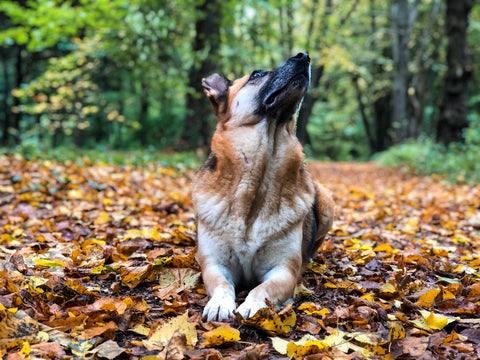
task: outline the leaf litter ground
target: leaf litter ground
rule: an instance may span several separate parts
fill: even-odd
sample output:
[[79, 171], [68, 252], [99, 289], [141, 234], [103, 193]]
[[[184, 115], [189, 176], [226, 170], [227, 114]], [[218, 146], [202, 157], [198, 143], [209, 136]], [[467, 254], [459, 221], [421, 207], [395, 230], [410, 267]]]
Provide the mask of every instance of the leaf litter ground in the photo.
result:
[[[39, 160], [29, 161], [17, 156], [0, 156], [0, 355], [7, 359], [62, 358], [135, 359], [265, 359], [288, 358], [327, 359], [480, 359], [480, 186], [452, 185], [435, 178], [415, 177], [390, 168], [378, 168], [371, 164], [310, 163], [309, 168], [313, 176], [332, 190], [337, 205], [335, 223], [329, 237], [303, 277], [294, 302], [279, 312], [272, 308], [262, 310], [251, 320], [236, 319], [226, 324], [201, 322], [201, 312], [207, 300], [194, 255], [195, 228], [189, 192], [192, 173], [154, 165], [139, 167], [92, 163], [86, 158], [80, 163]], [[242, 291], [239, 301], [247, 294]]]

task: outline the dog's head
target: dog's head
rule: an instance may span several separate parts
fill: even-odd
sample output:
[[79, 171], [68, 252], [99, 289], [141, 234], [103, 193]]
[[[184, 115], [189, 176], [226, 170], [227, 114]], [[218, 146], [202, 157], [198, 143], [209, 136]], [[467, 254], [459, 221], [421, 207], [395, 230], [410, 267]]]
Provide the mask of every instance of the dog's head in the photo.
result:
[[290, 58], [273, 71], [257, 70], [232, 82], [220, 74], [214, 74], [202, 80], [202, 85], [205, 93], [212, 103], [216, 114], [221, 122], [233, 127], [249, 125], [253, 125], [263, 120], [285, 123], [294, 120], [310, 81], [310, 59], [307, 53], [299, 53], [295, 56]]

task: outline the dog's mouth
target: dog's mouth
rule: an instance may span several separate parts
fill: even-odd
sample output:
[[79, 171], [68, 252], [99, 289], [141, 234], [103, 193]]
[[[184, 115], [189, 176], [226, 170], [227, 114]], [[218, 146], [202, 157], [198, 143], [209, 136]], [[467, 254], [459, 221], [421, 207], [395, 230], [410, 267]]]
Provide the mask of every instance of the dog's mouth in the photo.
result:
[[299, 101], [304, 95], [308, 86], [309, 81], [309, 77], [308, 68], [304, 69], [306, 70], [300, 72], [295, 75], [282, 86], [281, 87], [272, 89], [264, 98], [263, 103], [266, 108], [269, 109], [274, 107], [281, 102], [289, 98], [298, 98]]

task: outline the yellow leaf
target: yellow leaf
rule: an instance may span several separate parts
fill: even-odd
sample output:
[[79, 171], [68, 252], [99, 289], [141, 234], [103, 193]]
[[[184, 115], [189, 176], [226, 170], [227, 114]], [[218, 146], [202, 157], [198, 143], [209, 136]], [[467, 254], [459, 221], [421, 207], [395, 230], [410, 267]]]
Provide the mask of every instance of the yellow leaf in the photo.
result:
[[384, 244], [379, 245], [376, 247], [374, 249], [375, 252], [383, 252], [392, 253], [393, 250], [392, 246], [386, 243], [382, 243]]
[[397, 321], [390, 321], [388, 322], [389, 326], [389, 331], [388, 335], [389, 339], [390, 342], [401, 339], [405, 338], [406, 335], [405, 330], [401, 322]]
[[287, 345], [287, 356], [291, 357], [300, 358], [304, 356], [318, 353], [324, 350], [328, 349], [329, 346], [324, 342], [323, 342], [311, 336], [307, 335], [303, 337], [303, 338], [296, 342], [290, 341]]
[[142, 230], [138, 229], [129, 229], [126, 231], [126, 235], [124, 239], [125, 240], [129, 240], [135, 238], [144, 236]]
[[23, 343], [22, 349], [19, 351], [19, 355], [23, 358], [28, 358], [31, 352], [30, 343], [26, 341]]
[[456, 298], [455, 293], [454, 295], [451, 291], [444, 289], [442, 291], [442, 299], [445, 300], [454, 299]]
[[298, 307], [298, 310], [300, 310], [306, 313], [307, 315], [318, 314], [323, 316], [327, 314], [330, 314], [330, 311], [326, 308], [319, 309], [319, 308], [315, 303], [309, 302], [305, 302]]
[[367, 300], [371, 302], [374, 302], [374, 296], [370, 294], [364, 294], [366, 295], [362, 295], [361, 298]]
[[337, 348], [343, 352], [347, 353], [351, 350], [359, 352], [363, 354], [365, 351], [365, 349], [346, 340], [343, 338], [351, 335], [337, 329], [331, 334], [321, 341], [325, 343], [330, 347], [334, 347]]
[[439, 248], [435, 248], [434, 250], [433, 248], [433, 253], [438, 256], [444, 257], [448, 257], [448, 253], [449, 254], [447, 250]]
[[424, 294], [418, 299], [416, 303], [417, 305], [422, 307], [431, 308], [435, 300], [435, 299], [440, 292], [442, 290], [438, 289], [432, 289], [434, 290], [430, 290]]
[[100, 225], [104, 225], [110, 222], [110, 218], [109, 214], [105, 211], [101, 211], [98, 216], [96, 220], [95, 219], [95, 224]]
[[159, 327], [153, 331], [150, 335], [148, 339], [143, 341], [144, 346], [148, 349], [155, 349], [157, 348], [156, 344], [164, 344], [166, 345], [173, 336], [176, 331], [180, 332], [181, 334], [185, 335], [187, 342], [187, 346], [195, 346], [198, 341], [196, 329], [194, 324], [188, 322], [188, 313], [186, 312], [185, 314], [178, 316], [174, 318], [164, 325]]
[[154, 228], [150, 228], [152, 229], [143, 229], [142, 232], [143, 236], [147, 239], [151, 240], [158, 241], [162, 240], [162, 237], [158, 230]]
[[442, 315], [437, 315], [432, 312], [431, 311], [429, 315], [426, 319], [425, 317], [425, 322], [431, 329], [440, 330], [444, 328], [448, 323], [448, 318]]
[[80, 190], [76, 189], [71, 189], [73, 190], [68, 191], [67, 196], [69, 200], [79, 200], [83, 198], [83, 194]]
[[467, 237], [461, 234], [458, 234], [452, 238], [452, 242], [453, 241], [457, 243], [469, 243], [471, 242], [470, 238]]
[[142, 324], [139, 325], [135, 327], [130, 330], [136, 333], [141, 335], [148, 336], [149, 332], [150, 332], [150, 328], [147, 327]]
[[242, 323], [254, 326], [259, 327], [267, 332], [267, 333], [275, 335], [283, 335], [288, 333], [295, 326], [296, 322], [296, 315], [293, 309], [291, 303], [284, 308], [284, 309], [277, 313], [277, 312], [269, 308], [263, 308], [257, 311], [257, 313], [252, 317], [248, 319], [244, 319], [239, 315], [237, 315]]
[[51, 267], [65, 267], [66, 265], [62, 262], [58, 260], [40, 259], [34, 259], [35, 264], [40, 266]]
[[233, 328], [227, 325], [222, 325], [222, 326], [207, 332], [203, 334], [204, 338], [204, 341], [201, 346], [203, 348], [221, 345], [225, 343], [232, 342], [236, 342], [240, 340], [240, 334], [239, 330]]
[[395, 293], [396, 291], [395, 287], [391, 284], [389, 283], [385, 283], [385, 284], [381, 286], [380, 291], [386, 293]]

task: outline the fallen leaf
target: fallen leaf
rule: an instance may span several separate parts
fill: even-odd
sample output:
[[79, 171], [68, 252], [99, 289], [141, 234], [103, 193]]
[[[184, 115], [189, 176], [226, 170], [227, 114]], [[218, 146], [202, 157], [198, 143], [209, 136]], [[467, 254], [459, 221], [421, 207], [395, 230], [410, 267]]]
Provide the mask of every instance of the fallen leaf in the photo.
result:
[[186, 337], [186, 344], [189, 346], [193, 346], [198, 342], [195, 326], [193, 323], [188, 322], [188, 314], [186, 311], [185, 314], [176, 317], [171, 320], [165, 324], [151, 331], [147, 340], [143, 340], [143, 343], [147, 349], [158, 349], [159, 345], [163, 349], [173, 336], [175, 332], [179, 331], [178, 332]]
[[115, 341], [111, 340], [106, 340], [108, 341], [104, 342], [91, 351], [101, 358], [105, 358], [111, 360], [112, 360], [119, 356], [126, 351], [125, 350], [125, 349], [119, 346]]
[[432, 307], [434, 303], [436, 298], [441, 291], [440, 289], [432, 289], [434, 290], [430, 290], [424, 294], [418, 299], [416, 303], [417, 305], [423, 307], [430, 308]]
[[289, 304], [279, 312], [277, 312], [269, 307], [263, 308], [257, 311], [255, 315], [247, 319], [243, 319], [239, 314], [238, 316], [240, 321], [245, 324], [257, 327], [262, 329], [271, 335], [282, 335], [286, 334], [292, 330], [296, 323], [296, 315], [291, 304]]
[[221, 345], [225, 343], [232, 342], [236, 342], [240, 340], [240, 331], [229, 326], [224, 325], [204, 333], [203, 335], [204, 341], [201, 346], [204, 348], [208, 347]]

